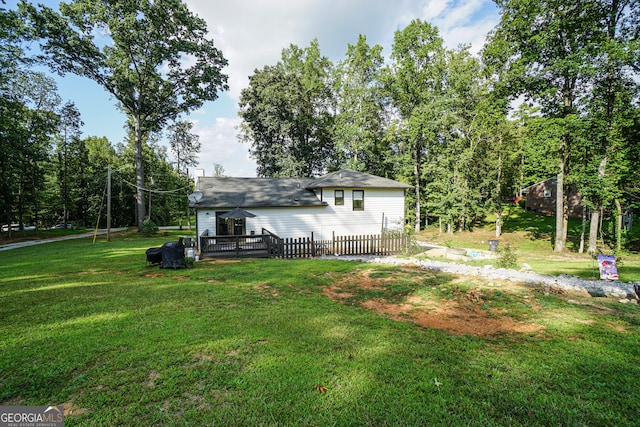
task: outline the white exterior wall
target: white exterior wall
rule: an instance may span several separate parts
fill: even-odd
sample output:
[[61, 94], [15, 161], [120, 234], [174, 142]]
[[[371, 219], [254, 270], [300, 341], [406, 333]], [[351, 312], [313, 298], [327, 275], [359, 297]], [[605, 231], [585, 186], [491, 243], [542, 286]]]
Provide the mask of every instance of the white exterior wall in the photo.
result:
[[[353, 211], [353, 190], [363, 190], [351, 188], [324, 188], [322, 192], [322, 199], [330, 205], [326, 207], [321, 220], [320, 239], [330, 239], [333, 232], [337, 235], [359, 235], [380, 234], [383, 230], [402, 230], [404, 225], [404, 189], [364, 189], [364, 211]], [[344, 190], [344, 205], [335, 206], [334, 190]]]
[[[380, 234], [383, 228], [387, 230], [402, 230], [404, 225], [404, 189], [364, 189], [364, 211], [354, 211], [352, 204], [352, 188], [337, 188], [344, 191], [344, 205], [336, 207], [334, 197], [334, 188], [326, 188], [322, 190], [322, 200], [328, 203], [328, 206], [318, 207], [246, 208], [257, 217], [246, 219], [246, 233], [250, 235], [251, 231], [260, 234], [263, 227], [283, 238], [291, 238], [310, 237], [312, 231], [316, 240], [330, 240], [334, 232], [336, 236], [351, 235], [361, 235]], [[198, 210], [198, 233], [200, 234], [207, 228], [211, 236], [216, 234], [215, 211]], [[318, 198], [321, 195], [318, 189]]]

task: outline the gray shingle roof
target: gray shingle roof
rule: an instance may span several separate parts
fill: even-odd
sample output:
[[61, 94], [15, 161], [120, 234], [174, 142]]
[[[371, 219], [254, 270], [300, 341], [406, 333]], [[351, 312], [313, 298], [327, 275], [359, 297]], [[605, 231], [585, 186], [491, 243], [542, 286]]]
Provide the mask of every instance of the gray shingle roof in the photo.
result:
[[290, 178], [244, 178], [222, 177], [199, 177], [196, 190], [203, 192], [203, 198], [196, 204], [190, 203], [191, 207], [206, 208], [231, 208], [240, 207], [244, 208], [263, 207], [308, 206], [327, 206], [326, 202], [320, 201], [313, 191], [305, 188], [310, 179]]
[[314, 180], [307, 188], [313, 189], [318, 188], [338, 188], [342, 187], [351, 188], [401, 188], [405, 189], [412, 188], [410, 185], [389, 179], [361, 172], [354, 171], [349, 169], [344, 169], [339, 171], [330, 173], [322, 176]]
[[223, 177], [202, 177], [198, 178], [196, 190], [203, 193], [202, 199], [196, 204], [190, 202], [190, 207], [207, 208], [240, 208], [307, 206], [327, 206], [327, 203], [320, 200], [313, 190], [324, 188], [412, 188], [409, 185], [388, 179], [346, 169], [316, 178], [245, 178]]

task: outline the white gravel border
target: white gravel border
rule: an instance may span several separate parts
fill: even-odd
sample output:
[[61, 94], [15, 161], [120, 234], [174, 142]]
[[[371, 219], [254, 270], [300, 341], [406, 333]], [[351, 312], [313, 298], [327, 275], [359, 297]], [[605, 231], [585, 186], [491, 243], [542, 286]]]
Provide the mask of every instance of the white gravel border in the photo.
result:
[[496, 280], [507, 280], [533, 286], [554, 287], [566, 290], [585, 291], [593, 296], [622, 298], [621, 302], [638, 302], [638, 297], [634, 290], [634, 285], [640, 286], [640, 282], [626, 282], [595, 280], [587, 280], [574, 276], [563, 275], [555, 276], [498, 268], [488, 265], [483, 267], [479, 267], [434, 260], [421, 260], [414, 258], [401, 258], [393, 256], [386, 257], [372, 256], [323, 256], [322, 259], [333, 259], [395, 265], [415, 265], [427, 270], [479, 277]]

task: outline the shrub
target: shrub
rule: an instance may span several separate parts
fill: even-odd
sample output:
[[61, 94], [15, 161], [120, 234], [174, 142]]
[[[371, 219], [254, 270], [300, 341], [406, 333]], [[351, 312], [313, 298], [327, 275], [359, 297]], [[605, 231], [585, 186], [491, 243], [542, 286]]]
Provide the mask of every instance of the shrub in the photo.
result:
[[158, 232], [158, 226], [150, 219], [146, 219], [143, 223], [143, 227], [142, 231], [143, 235], [148, 236], [150, 236]]
[[498, 268], [505, 268], [512, 269], [517, 267], [517, 258], [516, 251], [507, 243], [498, 250], [499, 256], [497, 264]]

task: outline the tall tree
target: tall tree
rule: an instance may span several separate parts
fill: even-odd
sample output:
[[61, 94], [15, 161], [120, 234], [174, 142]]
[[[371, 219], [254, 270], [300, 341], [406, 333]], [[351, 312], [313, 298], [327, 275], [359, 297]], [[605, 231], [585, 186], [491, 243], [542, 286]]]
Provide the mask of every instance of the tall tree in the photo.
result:
[[485, 49], [485, 59], [491, 66], [502, 68], [505, 84], [514, 89], [512, 96], [523, 94], [539, 103], [547, 116], [557, 118], [561, 124], [557, 154], [556, 229], [554, 251], [563, 252], [566, 244], [568, 213], [566, 199], [566, 189], [572, 145], [571, 127], [577, 113], [580, 99], [584, 94], [584, 88], [589, 82], [593, 71], [589, 59], [594, 46], [591, 42], [597, 25], [597, 5], [595, 0], [497, 0], [501, 13], [501, 21], [489, 36], [489, 43]]
[[360, 35], [356, 44], [348, 46], [346, 58], [337, 65], [335, 81], [337, 109], [334, 131], [337, 155], [343, 157], [345, 166], [353, 170], [364, 171], [381, 176], [388, 176], [391, 171], [389, 147], [385, 142], [384, 136], [386, 120], [386, 113], [380, 86], [380, 71], [383, 65], [382, 47], [378, 45], [372, 47], [368, 45], [365, 36]]
[[415, 198], [415, 230], [419, 231], [421, 227], [422, 197], [422, 164], [431, 146], [437, 142], [442, 126], [441, 122], [445, 99], [443, 98], [444, 68], [445, 63], [443, 43], [436, 27], [420, 20], [415, 20], [402, 30], [396, 31], [391, 55], [392, 64], [383, 71], [383, 79], [385, 90], [395, 107], [402, 122], [398, 128], [404, 142], [402, 147], [407, 155], [406, 163], [411, 165]]
[[257, 172], [259, 176], [301, 177], [322, 174], [330, 168], [335, 158], [332, 131], [334, 116], [334, 101], [331, 81], [332, 63], [321, 54], [318, 42], [314, 39], [308, 47], [303, 49], [293, 45], [283, 50], [281, 60], [274, 66], [266, 66], [261, 70], [256, 70], [249, 80], [249, 87], [242, 90], [239, 115], [242, 120], [240, 140], [251, 144], [250, 152], [258, 165]]
[[[106, 137], [90, 136], [82, 140], [82, 147], [87, 152], [82, 155], [86, 159], [85, 182], [85, 188], [83, 196], [84, 208], [81, 212], [84, 223], [93, 225], [99, 219], [106, 219], [104, 206], [106, 205], [106, 187], [108, 168], [112, 168], [114, 172], [113, 185], [116, 189], [112, 205], [112, 224], [120, 226], [131, 224], [130, 216], [124, 213], [129, 204], [122, 203], [124, 192], [129, 188], [123, 186], [121, 179], [121, 169], [125, 166]], [[106, 220], [100, 224], [106, 227]]]
[[144, 199], [143, 141], [146, 134], [161, 130], [166, 123], [183, 113], [187, 113], [218, 97], [218, 91], [227, 89], [227, 77], [221, 70], [227, 63], [222, 54], [207, 37], [206, 22], [191, 13], [181, 0], [76, 0], [69, 3], [60, 3], [60, 13], [44, 6], [35, 7], [23, 0], [21, 6], [31, 19], [38, 35], [44, 39], [42, 50], [48, 55], [50, 67], [61, 74], [72, 73], [94, 80], [114, 97], [133, 124], [136, 149], [135, 162], [137, 194], [136, 198], [138, 227], [141, 231], [146, 214]]
[[[598, 33], [594, 43], [598, 48], [594, 52], [592, 61], [596, 68], [591, 94], [588, 100], [591, 123], [589, 131], [589, 144], [585, 147], [584, 154], [585, 173], [582, 177], [581, 193], [592, 210], [588, 244], [588, 252], [595, 253], [602, 207], [614, 201], [619, 211], [622, 194], [621, 182], [623, 174], [628, 170], [626, 147], [636, 142], [628, 139], [626, 129], [633, 126], [633, 105], [639, 92], [637, 80], [640, 70], [633, 70], [636, 59], [640, 54], [640, 47], [637, 42], [640, 31], [640, 2], [636, 0], [600, 0]], [[617, 248], [621, 249], [620, 230], [617, 231]]]
[[[169, 125], [169, 141], [172, 154], [175, 161], [178, 174], [183, 176], [186, 195], [190, 194], [190, 180], [188, 171], [188, 167], [197, 165], [198, 161], [197, 156], [201, 149], [201, 145], [198, 135], [191, 133], [193, 127], [193, 123], [188, 121], [179, 121]], [[185, 202], [186, 213], [187, 217], [187, 228], [191, 231], [191, 227], [188, 203]], [[182, 227], [182, 221], [179, 226]]]
[[502, 233], [504, 200], [519, 195], [520, 170], [522, 155], [517, 134], [516, 122], [507, 120], [506, 114], [507, 108], [503, 98], [495, 93], [489, 94], [476, 106], [477, 114], [473, 121], [472, 138], [477, 139], [477, 146], [472, 169], [475, 178], [474, 185], [485, 196], [480, 202], [486, 203], [488, 210], [495, 214], [495, 238], [500, 237]]
[[72, 177], [77, 175], [83, 165], [77, 156], [79, 149], [81, 133], [80, 129], [83, 124], [80, 117], [80, 113], [72, 102], [67, 102], [60, 111], [59, 135], [57, 139], [56, 155], [57, 159], [57, 178], [61, 202], [62, 202], [62, 223], [68, 224], [72, 202], [71, 195], [72, 188], [77, 188], [75, 184], [79, 183]]
[[45, 178], [44, 170], [48, 161], [52, 138], [57, 129], [59, 117], [56, 113], [60, 100], [55, 82], [41, 72], [18, 71], [9, 83], [8, 90], [11, 99], [14, 99], [22, 108], [14, 110], [17, 115], [12, 118], [16, 128], [9, 135], [15, 139], [12, 143], [17, 149], [17, 157], [13, 158], [14, 177], [12, 190], [18, 195], [15, 205], [18, 220], [22, 224], [27, 214], [36, 225], [39, 221], [40, 204], [43, 193], [50, 191], [44, 186]]
[[[481, 131], [482, 125], [488, 126], [490, 121], [484, 120], [489, 113], [489, 104], [480, 104], [490, 96], [484, 81], [480, 62], [468, 52], [468, 48], [464, 47], [446, 52], [446, 61], [445, 82], [443, 86], [446, 109], [442, 112], [446, 120], [440, 150], [449, 160], [452, 187], [448, 188], [453, 201], [453, 211], [457, 228], [461, 231], [469, 227], [474, 219], [482, 215], [484, 209], [482, 197], [483, 178], [491, 174], [487, 171], [488, 163], [486, 158], [480, 157], [481, 149], [489, 141]], [[493, 189], [485, 189], [487, 194], [491, 194]], [[497, 134], [497, 125], [492, 133]], [[492, 148], [497, 149], [498, 143]]]
[[23, 119], [28, 109], [14, 89], [14, 82], [21, 74], [23, 65], [26, 60], [21, 43], [25, 40], [27, 33], [17, 12], [0, 7], [0, 70], [3, 70], [0, 74], [0, 192], [1, 221], [8, 224], [12, 223], [16, 200], [15, 185], [19, 175], [19, 166], [18, 162], [21, 157], [22, 141], [22, 135], [26, 133], [24, 129], [25, 123]]

